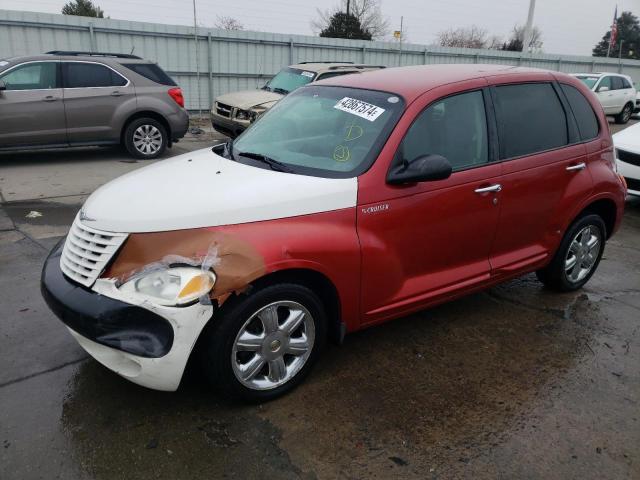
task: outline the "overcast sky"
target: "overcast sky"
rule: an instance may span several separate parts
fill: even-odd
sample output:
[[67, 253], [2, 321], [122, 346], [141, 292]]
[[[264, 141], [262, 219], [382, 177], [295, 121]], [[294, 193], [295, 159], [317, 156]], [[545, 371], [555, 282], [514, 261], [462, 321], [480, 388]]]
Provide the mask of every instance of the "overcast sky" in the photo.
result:
[[[526, 23], [529, 0], [381, 0], [382, 14], [391, 21], [392, 29], [399, 29], [400, 15], [404, 16], [404, 23], [410, 43], [434, 44], [437, 32], [453, 27], [460, 27], [475, 24], [488, 30], [490, 35], [507, 36], [514, 25]], [[537, 0], [534, 22], [543, 31], [543, 50], [547, 53], [590, 55], [593, 47], [601, 38], [611, 24], [616, 3], [619, 11], [629, 10], [640, 17], [640, 0]], [[338, 4], [340, 0], [232, 0], [197, 0], [198, 24], [209, 26], [214, 25], [217, 14], [237, 18], [249, 30], [297, 34], [313, 34], [310, 23], [317, 15], [316, 8], [325, 9]], [[192, 0], [94, 0], [105, 12], [106, 16], [117, 19], [176, 24], [193, 24]], [[65, 0], [0, 0], [0, 8], [5, 9], [60, 13]]]

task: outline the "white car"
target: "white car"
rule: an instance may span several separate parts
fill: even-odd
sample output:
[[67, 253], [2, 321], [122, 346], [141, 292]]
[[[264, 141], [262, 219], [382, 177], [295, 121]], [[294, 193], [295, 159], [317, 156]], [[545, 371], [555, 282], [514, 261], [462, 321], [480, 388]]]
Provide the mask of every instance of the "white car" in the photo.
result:
[[627, 184], [629, 195], [640, 196], [640, 123], [637, 123], [613, 135], [613, 139], [616, 150], [616, 154], [618, 173], [624, 177]]
[[603, 108], [606, 115], [615, 117], [616, 123], [622, 124], [626, 124], [629, 120], [634, 111], [636, 104], [636, 97], [637, 93], [632, 80], [629, 76], [615, 73], [577, 73], [572, 75], [578, 78], [594, 92], [599, 100]]

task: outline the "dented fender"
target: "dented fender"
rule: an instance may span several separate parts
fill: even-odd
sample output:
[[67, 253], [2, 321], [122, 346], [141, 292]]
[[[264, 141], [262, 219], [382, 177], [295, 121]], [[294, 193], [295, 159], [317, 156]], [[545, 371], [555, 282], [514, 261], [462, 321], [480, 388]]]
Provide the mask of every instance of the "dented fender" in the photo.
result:
[[187, 263], [197, 265], [208, 261], [216, 275], [216, 282], [211, 294], [211, 299], [222, 305], [230, 295], [242, 293], [256, 280], [275, 272], [298, 269], [312, 270], [325, 276], [339, 293], [341, 317], [349, 332], [359, 327], [360, 247], [355, 226], [356, 218], [355, 207], [335, 211], [264, 221], [233, 225], [162, 232], [130, 234], [118, 254], [101, 277], [123, 283], [155, 264]]

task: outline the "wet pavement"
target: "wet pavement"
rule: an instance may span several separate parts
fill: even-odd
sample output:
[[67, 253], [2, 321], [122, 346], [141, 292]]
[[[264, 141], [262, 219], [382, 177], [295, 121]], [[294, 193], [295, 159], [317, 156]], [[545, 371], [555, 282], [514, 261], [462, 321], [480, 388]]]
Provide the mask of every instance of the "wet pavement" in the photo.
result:
[[[284, 398], [260, 406], [234, 405], [203, 385], [197, 366], [191, 366], [178, 393], [153, 392], [125, 381], [88, 357], [46, 307], [39, 293], [39, 272], [46, 253], [67, 229], [83, 199], [96, 180], [120, 173], [105, 163], [78, 162], [92, 172], [70, 190], [62, 175], [64, 194], [53, 198], [23, 198], [0, 205], [0, 287], [3, 316], [0, 325], [0, 479], [272, 478], [277, 479], [451, 478], [640, 479], [640, 199], [628, 202], [622, 229], [607, 245], [600, 269], [581, 292], [559, 295], [545, 290], [531, 275], [436, 308], [348, 336], [343, 347], [329, 345], [312, 375], [302, 386]], [[21, 168], [54, 174], [63, 162], [52, 162], [50, 167], [30, 158]], [[12, 184], [13, 192], [27, 192], [35, 188], [23, 171], [24, 185]], [[0, 179], [15, 174], [15, 162], [0, 166]], [[46, 184], [46, 176], [34, 175], [32, 180]], [[26, 218], [34, 210], [40, 217]], [[5, 196], [6, 180], [0, 187]]]

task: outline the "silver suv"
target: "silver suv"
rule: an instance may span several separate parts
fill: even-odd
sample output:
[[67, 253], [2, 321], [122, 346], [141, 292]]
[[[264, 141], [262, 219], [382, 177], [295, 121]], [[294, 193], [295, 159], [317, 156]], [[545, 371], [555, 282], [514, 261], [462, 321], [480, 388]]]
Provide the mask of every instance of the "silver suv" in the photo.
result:
[[104, 53], [53, 51], [41, 55], [0, 60], [0, 151], [41, 148], [54, 148], [72, 146], [121, 144], [136, 158], [154, 159], [186, 134], [189, 122], [181, 89], [158, 65], [133, 55]]

